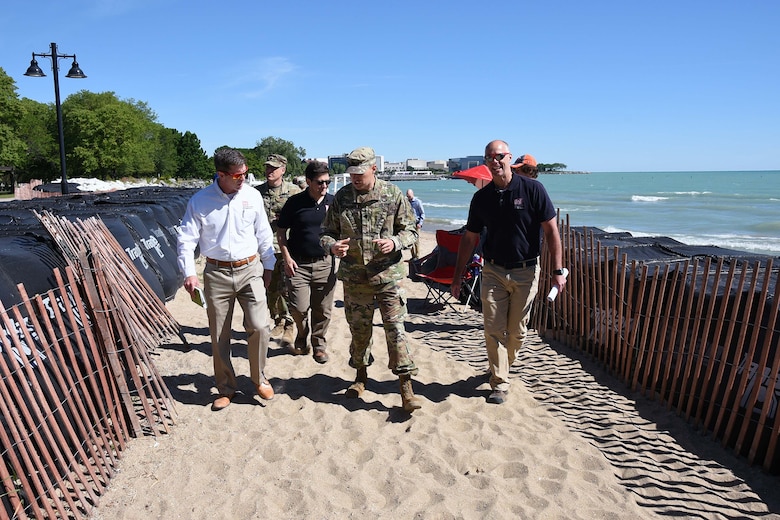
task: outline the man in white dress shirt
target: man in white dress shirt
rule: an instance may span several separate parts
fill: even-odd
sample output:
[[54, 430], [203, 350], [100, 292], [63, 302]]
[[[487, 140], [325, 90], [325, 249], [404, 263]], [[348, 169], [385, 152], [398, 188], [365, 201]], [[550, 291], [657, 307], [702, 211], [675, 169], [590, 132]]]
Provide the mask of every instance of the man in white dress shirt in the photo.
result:
[[274, 391], [264, 374], [270, 333], [266, 297], [266, 290], [275, 262], [272, 233], [260, 193], [245, 182], [247, 170], [246, 160], [241, 152], [226, 147], [215, 151], [214, 160], [218, 176], [216, 182], [197, 192], [189, 202], [178, 233], [178, 264], [185, 277], [184, 287], [191, 294], [199, 284], [195, 264], [195, 250], [199, 246], [201, 255], [207, 257], [203, 276], [216, 384], [218, 395], [212, 406], [213, 411], [220, 410], [230, 405], [237, 391], [237, 382], [231, 359], [232, 316], [236, 299], [243, 309], [251, 380], [262, 399], [273, 399]]

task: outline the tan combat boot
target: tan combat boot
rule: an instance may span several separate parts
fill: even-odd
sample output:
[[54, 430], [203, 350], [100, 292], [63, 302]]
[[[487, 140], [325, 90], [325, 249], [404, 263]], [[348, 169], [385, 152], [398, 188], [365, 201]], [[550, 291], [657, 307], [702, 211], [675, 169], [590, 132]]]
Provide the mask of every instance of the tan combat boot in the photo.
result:
[[290, 350], [295, 350], [296, 329], [293, 322], [287, 322], [283, 320], [283, 330], [281, 340], [281, 346]]
[[422, 403], [421, 399], [415, 396], [413, 392], [411, 376], [407, 374], [399, 375], [401, 398], [402, 396], [402, 405], [404, 410], [410, 413], [422, 407]]
[[367, 383], [367, 367], [362, 367], [357, 369], [357, 374], [354, 382], [347, 390], [345, 394], [346, 398], [359, 398], [365, 390], [365, 387]]
[[277, 319], [273, 328], [270, 333], [271, 338], [280, 338], [284, 331], [285, 321], [282, 319]]

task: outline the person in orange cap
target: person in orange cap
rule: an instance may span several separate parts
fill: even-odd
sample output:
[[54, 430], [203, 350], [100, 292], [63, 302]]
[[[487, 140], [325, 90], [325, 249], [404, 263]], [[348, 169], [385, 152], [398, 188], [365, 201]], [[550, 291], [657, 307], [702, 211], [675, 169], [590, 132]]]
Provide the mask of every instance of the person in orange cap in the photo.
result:
[[511, 168], [513, 172], [536, 180], [538, 176], [538, 171], [537, 162], [533, 156], [529, 154], [520, 155]]

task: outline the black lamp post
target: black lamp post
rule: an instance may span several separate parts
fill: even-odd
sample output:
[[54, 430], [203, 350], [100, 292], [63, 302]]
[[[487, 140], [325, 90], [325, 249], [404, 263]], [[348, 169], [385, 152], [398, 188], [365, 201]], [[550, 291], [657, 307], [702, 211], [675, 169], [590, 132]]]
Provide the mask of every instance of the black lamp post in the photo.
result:
[[73, 64], [66, 76], [69, 78], [86, 78], [86, 76], [80, 68], [74, 55], [58, 54], [56, 43], [51, 42], [51, 53], [32, 53], [32, 58], [31, 63], [24, 75], [32, 77], [44, 77], [45, 75], [37, 63], [36, 57], [46, 57], [51, 58], [52, 62], [55, 96], [55, 102], [58, 132], [61, 173], [61, 192], [64, 196], [69, 193], [67, 180], [62, 113], [60, 99], [58, 75], [58, 58], [73, 58]]

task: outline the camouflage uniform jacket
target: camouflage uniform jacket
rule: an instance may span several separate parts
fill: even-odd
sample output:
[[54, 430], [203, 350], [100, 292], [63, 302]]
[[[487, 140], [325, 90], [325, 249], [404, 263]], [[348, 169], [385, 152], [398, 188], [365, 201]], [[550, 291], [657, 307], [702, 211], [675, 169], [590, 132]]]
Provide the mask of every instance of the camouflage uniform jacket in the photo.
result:
[[[367, 283], [373, 285], [402, 280], [406, 275], [406, 269], [402, 257], [402, 250], [411, 247], [418, 238], [414, 215], [408, 200], [402, 193], [398, 187], [384, 180], [376, 179], [373, 189], [365, 193], [358, 193], [350, 183], [343, 187], [336, 193], [334, 202], [327, 212], [323, 225], [323, 234], [319, 243], [328, 252], [337, 240], [350, 238], [349, 248], [345, 257], [341, 258], [337, 277], [345, 282]], [[395, 249], [389, 254], [382, 254], [372, 241], [379, 238], [391, 238], [395, 244]]]
[[279, 214], [286, 201], [290, 196], [301, 192], [301, 189], [293, 183], [283, 180], [281, 185], [277, 188], [270, 188], [267, 182], [263, 183], [255, 188], [261, 193], [264, 203], [265, 209], [273, 234], [273, 245], [275, 253], [281, 253], [278, 243], [277, 235], [278, 225], [277, 225]]

